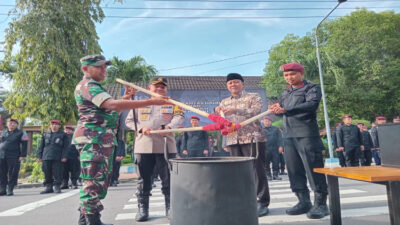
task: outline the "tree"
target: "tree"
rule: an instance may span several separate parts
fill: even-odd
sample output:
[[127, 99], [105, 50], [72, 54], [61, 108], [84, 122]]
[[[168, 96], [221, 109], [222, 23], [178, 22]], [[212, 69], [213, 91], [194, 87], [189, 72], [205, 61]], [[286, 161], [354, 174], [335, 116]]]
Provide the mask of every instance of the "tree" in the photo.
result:
[[157, 74], [157, 70], [152, 66], [147, 64], [144, 58], [140, 56], [136, 56], [126, 61], [121, 60], [114, 56], [112, 60], [112, 66], [108, 67], [107, 84], [115, 84], [115, 78], [119, 78], [131, 82], [144, 81], [148, 81]]
[[9, 25], [5, 32], [5, 58], [1, 66], [1, 70], [7, 70], [10, 66], [15, 67], [15, 72], [8, 74], [13, 81], [13, 88], [3, 105], [18, 118], [33, 117], [45, 121], [52, 119], [58, 119], [64, 122], [77, 120], [77, 112], [73, 93], [75, 86], [82, 77], [79, 59], [83, 56], [89, 54], [97, 54], [101, 52], [95, 27], [95, 22], [101, 22], [105, 16], [100, 6], [101, 1], [91, 0], [65, 0], [61, 1], [47, 0], [18, 0], [14, 9], [10, 12], [17, 15]]
[[[390, 118], [400, 113], [400, 91], [399, 87], [400, 77], [400, 14], [396, 14], [392, 11], [377, 13], [365, 10], [359, 10], [347, 16], [338, 18], [324, 23], [319, 32], [322, 63], [329, 115], [333, 122], [338, 122], [342, 113], [349, 113], [360, 119], [373, 120], [376, 115], [384, 115]], [[296, 61], [305, 65], [306, 71], [305, 79], [319, 84], [317, 60], [316, 59], [314, 33], [309, 33], [301, 38], [290, 34], [286, 36], [282, 42], [270, 49], [270, 57], [264, 70], [265, 74], [263, 78], [267, 92], [270, 96], [277, 97], [283, 89], [281, 84], [285, 84], [281, 73], [277, 69], [280, 65], [292, 61]], [[320, 112], [319, 117], [322, 121], [322, 113]]]

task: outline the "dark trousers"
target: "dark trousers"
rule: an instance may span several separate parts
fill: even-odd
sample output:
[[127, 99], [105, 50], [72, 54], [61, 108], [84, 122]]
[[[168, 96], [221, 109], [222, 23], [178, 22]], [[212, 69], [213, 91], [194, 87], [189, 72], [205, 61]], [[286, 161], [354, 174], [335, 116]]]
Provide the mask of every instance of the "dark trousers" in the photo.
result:
[[307, 178], [313, 191], [326, 194], [328, 193], [327, 188], [327, 184], [326, 180], [325, 175], [314, 172], [314, 168], [323, 168], [324, 165], [321, 146], [323, 146], [319, 137], [300, 137], [298, 138], [285, 138], [284, 141], [285, 149], [284, 154], [287, 166], [288, 174], [291, 188], [293, 192], [299, 192], [308, 191], [307, 182]]
[[117, 182], [119, 178], [120, 172], [119, 174], [121, 163], [121, 161], [119, 161], [119, 162], [114, 159], [112, 177], [111, 181], [113, 182]]
[[187, 157], [204, 157], [207, 156], [203, 154], [204, 150], [188, 150], [188, 154]]
[[12, 185], [17, 186], [18, 182], [18, 178], [21, 165], [21, 163], [17, 158], [17, 161], [15, 167], [14, 167], [11, 179], [12, 180], [8, 183], [10, 184], [14, 184]]
[[80, 161], [77, 159], [68, 159], [67, 162], [63, 163], [62, 162], [63, 170], [63, 177], [62, 182], [66, 184], [68, 184], [69, 179], [71, 179], [72, 184], [75, 185], [76, 185], [80, 174]]
[[267, 146], [266, 153], [266, 169], [267, 173], [271, 174], [270, 165], [272, 162], [272, 171], [277, 174], [278, 172], [279, 174], [279, 153], [278, 148], [269, 149]]
[[7, 186], [8, 184], [11, 185], [15, 185], [13, 178], [13, 173], [16, 165], [18, 161], [18, 158], [3, 158], [5, 159], [0, 159], [0, 186], [3, 187]]
[[42, 163], [42, 169], [44, 173], [45, 177], [44, 181], [44, 185], [59, 185], [61, 184], [62, 174], [62, 164], [60, 160], [43, 160]]
[[381, 165], [380, 151], [378, 150], [373, 150], [372, 152], [375, 164], [376, 165]]
[[339, 159], [339, 163], [341, 167], [346, 167], [346, 162], [345, 158], [344, 153], [343, 151], [337, 151], [337, 154]]
[[[137, 193], [135, 194], [139, 197], [145, 197], [149, 196], [152, 189], [152, 177], [155, 167], [157, 167], [158, 172], [160, 176], [162, 188], [161, 189], [163, 194], [169, 196], [170, 194], [170, 173], [167, 162], [165, 159], [163, 154], [135, 154], [135, 161], [138, 178]], [[173, 158], [177, 155], [174, 153], [170, 153], [168, 157]]]
[[372, 161], [372, 153], [370, 149], [366, 150], [360, 152], [363, 154], [363, 158], [364, 160], [361, 165], [364, 166], [370, 166]]
[[361, 156], [361, 150], [359, 146], [355, 147], [346, 147], [345, 145], [344, 151], [344, 155], [346, 163], [346, 166], [351, 167], [351, 166], [355, 167], [360, 165], [359, 161]]
[[279, 153], [279, 167], [281, 172], [284, 172], [285, 170], [285, 165], [286, 167], [285, 162], [285, 161], [283, 153]]
[[[255, 161], [255, 182], [257, 193], [258, 202], [262, 205], [268, 207], [270, 203], [270, 196], [268, 182], [266, 175], [265, 168], [265, 142], [259, 142], [258, 145], [259, 153], [258, 157]], [[251, 157], [256, 157], [256, 144], [254, 143], [252, 144], [241, 144], [231, 145], [227, 146], [229, 149], [231, 156], [248, 157], [253, 156]], [[251, 148], [253, 150], [251, 153]], [[253, 149], [252, 146], [250, 146], [253, 145]]]

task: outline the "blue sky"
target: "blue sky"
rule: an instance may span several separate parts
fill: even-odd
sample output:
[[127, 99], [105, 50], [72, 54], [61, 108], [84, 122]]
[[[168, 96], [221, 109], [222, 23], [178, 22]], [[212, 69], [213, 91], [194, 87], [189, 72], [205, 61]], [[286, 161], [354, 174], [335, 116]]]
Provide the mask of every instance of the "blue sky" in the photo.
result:
[[[294, 19], [278, 18], [257, 20], [243, 19], [196, 20], [192, 19], [148, 19], [126, 18], [112, 18], [111, 16], [131, 17], [136, 16], [205, 16], [240, 17], [257, 17], [261, 16], [272, 17], [317, 16], [324, 16], [336, 5], [335, 1], [323, 0], [319, 2], [306, 2], [299, 0], [295, 2], [255, 2], [239, 3], [219, 2], [159, 1], [125, 0], [123, 4], [116, 3], [112, 0], [106, 0], [103, 5], [109, 7], [118, 7], [119, 9], [104, 8], [106, 17], [102, 23], [97, 25], [97, 30], [104, 55], [109, 58], [115, 56], [121, 59], [128, 59], [137, 55], [144, 57], [148, 64], [154, 65], [159, 71], [159, 75], [191, 75], [212, 76], [225, 75], [230, 72], [236, 72], [249, 76], [261, 75], [268, 59], [268, 52], [206, 65], [173, 70], [165, 70], [172, 68], [208, 62], [237, 56], [259, 51], [268, 50], [275, 44], [279, 43], [287, 34], [292, 33], [302, 36], [311, 31], [322, 18], [298, 18]], [[391, 1], [351, 0], [343, 4], [331, 16], [344, 16], [355, 9], [341, 9], [346, 8], [364, 7], [374, 11], [394, 10], [398, 12], [400, 8], [400, 0]], [[146, 10], [128, 9], [133, 7], [154, 8], [247, 8], [255, 9], [268, 8], [327, 8], [316, 10], [258, 10], [244, 11], [238, 10], [216, 11], [200, 10], [192, 11], [144, 9]], [[0, 15], [0, 41], [4, 40], [4, 30], [10, 20], [4, 15]], [[0, 14], [8, 11], [10, 7], [0, 6]], [[14, 4], [14, 0], [2, 0], [0, 4]], [[388, 7], [384, 8], [370, 8], [372, 7]]]

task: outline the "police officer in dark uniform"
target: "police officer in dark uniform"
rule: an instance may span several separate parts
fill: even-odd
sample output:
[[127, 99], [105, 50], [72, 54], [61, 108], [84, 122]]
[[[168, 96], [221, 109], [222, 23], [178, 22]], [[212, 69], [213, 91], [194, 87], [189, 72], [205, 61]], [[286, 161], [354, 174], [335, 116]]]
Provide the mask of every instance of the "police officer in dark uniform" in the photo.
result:
[[125, 142], [119, 137], [117, 141], [118, 141], [118, 146], [116, 147], [116, 151], [114, 152], [115, 156], [114, 158], [112, 175], [111, 182], [110, 186], [112, 186], [116, 187], [118, 183], [119, 175], [120, 175], [119, 172], [121, 165], [121, 163], [126, 154]]
[[[374, 160], [375, 161], [375, 165], [381, 165], [380, 150], [379, 140], [378, 135], [377, 128], [376, 126], [371, 129], [371, 135], [373, 143], [373, 147], [372, 151]], [[386, 117], [382, 116], [378, 116], [377, 118], [376, 116], [376, 125], [385, 124], [386, 122]]]
[[[39, 193], [43, 194], [56, 192], [57, 193], [61, 193], [60, 185], [62, 178], [62, 163], [67, 161], [68, 146], [70, 145], [70, 141], [66, 133], [59, 131], [61, 125], [60, 121], [56, 120], [50, 120], [50, 131], [45, 133], [42, 138], [42, 141], [37, 153], [37, 160], [42, 163], [42, 169], [44, 173], [45, 177], [44, 184], [46, 189]], [[53, 183], [54, 185], [54, 191], [53, 188]]]
[[[319, 130], [317, 120], [317, 111], [321, 98], [321, 89], [315, 84], [302, 79], [304, 74], [304, 67], [298, 63], [290, 63], [281, 66], [285, 80], [289, 85], [283, 92], [278, 103], [269, 106], [269, 108], [274, 114], [283, 115], [284, 135], [284, 154], [287, 165], [289, 179], [291, 188], [300, 201], [293, 207], [286, 210], [286, 213], [290, 215], [297, 215], [307, 213], [308, 218], [315, 219], [322, 218], [330, 213], [326, 203], [328, 193], [326, 180], [325, 176], [314, 172], [314, 168], [320, 168], [324, 167], [322, 151], [321, 147], [323, 145], [319, 135]], [[315, 199], [313, 207], [311, 204], [309, 190], [307, 186], [307, 178], [314, 193]]]
[[75, 129], [71, 126], [65, 126], [64, 131], [66, 133], [68, 137], [68, 141], [69, 145], [67, 151], [67, 161], [62, 163], [63, 167], [63, 177], [62, 182], [61, 189], [67, 189], [69, 188], [68, 183], [69, 183], [69, 179], [71, 179], [71, 186], [73, 189], [77, 189], [78, 187], [77, 181], [79, 177], [80, 173], [80, 159], [78, 150], [77, 150], [75, 145], [71, 144], [73, 134]]
[[7, 128], [2, 131], [0, 135], [0, 196], [7, 194], [9, 196], [13, 195], [13, 190], [17, 183], [18, 173], [15, 175], [14, 171], [16, 166], [18, 162], [23, 161], [27, 154], [27, 143], [28, 139], [26, 133], [25, 133], [17, 128], [18, 124], [17, 120], [13, 118], [9, 118], [7, 121]]
[[371, 150], [373, 147], [373, 142], [370, 134], [368, 131], [368, 127], [364, 125], [361, 130], [362, 141], [364, 146], [364, 151], [362, 151], [363, 155], [363, 157], [365, 160], [362, 165], [363, 166], [370, 166], [372, 161], [372, 154]]
[[[336, 132], [338, 149], [340, 151], [344, 151], [344, 154], [346, 162], [346, 166], [360, 166], [359, 160], [361, 156], [362, 158], [361, 152], [364, 148], [362, 140], [361, 132], [357, 126], [352, 124], [352, 115], [343, 115], [342, 118], [344, 124], [338, 128]], [[363, 159], [360, 161], [364, 161]]]
[[[182, 155], [183, 147], [183, 142], [184, 136], [184, 132], [179, 132], [179, 134], [175, 139], [176, 143], [176, 147], [178, 156], [184, 156]], [[184, 128], [183, 126], [179, 126], [178, 128]]]
[[340, 151], [338, 148], [337, 141], [337, 137], [336, 132], [338, 128], [343, 124], [340, 123], [336, 123], [336, 128], [334, 132], [332, 132], [332, 140], [333, 146], [335, 150], [337, 153], [339, 159], [339, 163], [341, 167], [345, 167], [346, 165], [346, 163], [343, 151]]
[[[268, 116], [264, 116], [263, 121], [264, 126], [263, 131], [265, 136], [267, 140], [265, 145], [266, 147], [266, 163], [267, 175], [268, 179], [279, 180], [283, 179], [279, 176], [279, 154], [283, 152], [283, 148], [282, 135], [280, 131], [277, 127], [271, 125], [271, 118]], [[270, 164], [272, 161], [272, 167], [273, 173], [271, 177], [271, 175]]]

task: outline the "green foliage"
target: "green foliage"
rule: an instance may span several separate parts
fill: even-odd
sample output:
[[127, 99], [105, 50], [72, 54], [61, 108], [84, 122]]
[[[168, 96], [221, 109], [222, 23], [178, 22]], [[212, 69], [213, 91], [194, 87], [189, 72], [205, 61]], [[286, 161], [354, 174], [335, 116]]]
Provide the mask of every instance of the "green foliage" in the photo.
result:
[[[347, 16], [338, 18], [324, 23], [318, 33], [322, 64], [329, 116], [332, 123], [341, 122], [341, 115], [345, 113], [350, 114], [365, 121], [372, 121], [376, 115], [383, 115], [389, 118], [400, 114], [400, 90], [398, 85], [400, 81], [400, 14], [396, 14], [392, 11], [377, 13], [365, 10], [359, 10]], [[281, 71], [278, 70], [279, 66], [285, 63], [296, 61], [304, 65], [306, 70], [305, 79], [319, 84], [314, 33], [309, 33], [303, 37], [299, 37], [289, 34], [279, 44], [272, 47], [268, 63], [264, 69], [265, 73], [263, 79], [269, 97], [278, 97], [286, 86]], [[323, 121], [323, 114], [321, 109], [318, 114], [320, 125]]]
[[131, 82], [144, 81], [148, 81], [157, 74], [157, 70], [152, 65], [147, 65], [145, 59], [140, 56], [136, 56], [126, 61], [121, 60], [116, 57], [112, 58], [112, 66], [108, 67], [107, 72], [108, 72], [107, 81], [107, 85], [116, 83], [115, 78], [119, 78]]
[[36, 158], [29, 156], [27, 156], [21, 164], [20, 173], [20, 177], [25, 177], [29, 176], [32, 172], [34, 167], [34, 165], [36, 162]]
[[283, 120], [281, 119], [279, 120], [278, 120], [272, 123], [272, 125], [278, 127], [283, 128]]
[[3, 104], [6, 98], [7, 98], [8, 92], [6, 91], [0, 91], [0, 115], [2, 115], [3, 121], [3, 127], [7, 126], [6, 125], [6, 119], [10, 117], [11, 117], [11, 116], [8, 111], [8, 110], [3, 107]]
[[40, 182], [44, 180], [44, 174], [42, 170], [42, 163], [40, 162], [34, 162], [33, 164], [33, 168], [31, 176], [28, 178], [28, 182], [32, 183], [36, 183]]
[[133, 160], [131, 155], [130, 154], [126, 154], [126, 155], [122, 161], [122, 165], [126, 165], [129, 164], [129, 165], [133, 163]]
[[33, 117], [45, 121], [56, 118], [64, 122], [77, 119], [77, 113], [73, 93], [75, 86], [82, 77], [79, 60], [83, 55], [101, 53], [95, 28], [95, 23], [100, 23], [105, 16], [100, 6], [101, 1], [93, 0], [72, 1], [36, 0], [18, 0], [14, 9], [10, 12], [17, 15], [9, 25], [5, 32], [5, 57], [0, 70], [10, 70], [11, 66], [16, 70], [7, 76], [13, 80], [13, 88], [3, 105], [18, 118]]

